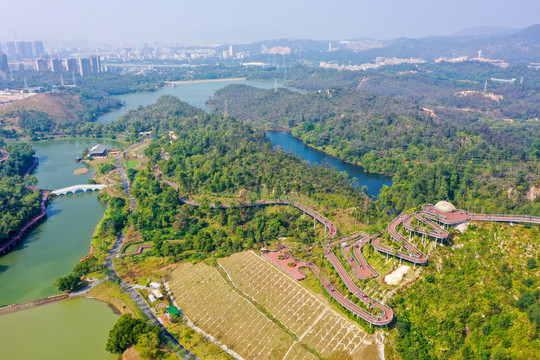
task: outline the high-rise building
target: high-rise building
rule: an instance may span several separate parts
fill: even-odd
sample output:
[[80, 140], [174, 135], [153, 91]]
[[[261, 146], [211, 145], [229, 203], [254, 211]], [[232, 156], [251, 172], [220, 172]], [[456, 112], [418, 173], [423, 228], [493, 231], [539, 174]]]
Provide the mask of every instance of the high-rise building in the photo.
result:
[[44, 52], [44, 48], [43, 43], [42, 41], [34, 41], [33, 44], [34, 51], [34, 55], [37, 57], [41, 57], [41, 56]]
[[2, 72], [6, 74], [9, 73], [9, 68], [7, 59], [7, 55], [3, 53], [0, 53], [0, 72]]
[[90, 57], [91, 69], [92, 74], [96, 74], [101, 72], [101, 68], [100, 59], [98, 56], [93, 56], [95, 57]]
[[91, 63], [89, 58], [80, 58], [79, 61], [79, 69], [80, 75], [84, 77], [89, 76], [92, 72]]
[[29, 42], [23, 41], [19, 41], [17, 42], [16, 43], [16, 47], [17, 53], [19, 56], [19, 58], [26, 59], [34, 59], [32, 47], [32, 43], [28, 41]]
[[77, 60], [73, 58], [70, 58], [65, 60], [65, 67], [68, 72], [78, 72], [78, 65]]
[[50, 67], [51, 71], [56, 72], [62, 72], [63, 70], [62, 61], [59, 59], [51, 59], [50, 62]]
[[15, 59], [17, 54], [16, 49], [15, 43], [12, 41], [10, 41], [6, 43], [6, 48], [8, 57]]
[[35, 60], [36, 70], [40, 72], [45, 72], [49, 70], [47, 66], [47, 63], [45, 59], [37, 59]]
[[26, 58], [31, 59], [35, 58], [34, 57], [33, 49], [32, 46], [32, 42], [28, 41], [26, 41], [25, 44], [25, 48]]
[[19, 42], [16, 42], [16, 51], [19, 58], [27, 58], [26, 53], [26, 47], [25, 42], [21, 41], [17, 41]]
[[233, 47], [231, 44], [229, 47], [229, 57], [230, 57], [232, 58], [234, 54], [233, 51]]

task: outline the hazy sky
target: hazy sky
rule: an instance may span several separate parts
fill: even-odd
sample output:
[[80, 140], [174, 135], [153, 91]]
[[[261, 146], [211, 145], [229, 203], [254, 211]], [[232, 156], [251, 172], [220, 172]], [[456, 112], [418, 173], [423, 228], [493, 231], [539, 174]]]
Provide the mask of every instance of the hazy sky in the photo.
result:
[[269, 1], [245, 0], [121, 0], [2, 0], [0, 16], [0, 40], [30, 39], [59, 40], [87, 39], [91, 42], [111, 41], [142, 42], [155, 41], [184, 44], [228, 42], [243, 42], [286, 37], [292, 38], [337, 39], [368, 37], [383, 39], [399, 37], [419, 37], [432, 34], [450, 34], [463, 29], [482, 25], [521, 28], [540, 22], [540, 0], [325, 0], [273, 0]]

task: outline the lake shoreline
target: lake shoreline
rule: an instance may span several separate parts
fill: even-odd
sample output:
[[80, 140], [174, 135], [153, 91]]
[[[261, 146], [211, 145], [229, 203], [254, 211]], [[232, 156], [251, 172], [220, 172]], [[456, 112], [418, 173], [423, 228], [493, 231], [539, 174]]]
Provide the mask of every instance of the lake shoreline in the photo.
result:
[[199, 83], [208, 83], [217, 82], [238, 81], [245, 81], [248, 79], [245, 77], [239, 77], [235, 78], [231, 78], [209, 79], [191, 80], [169, 81], [164, 81], [165, 84], [170, 85], [194, 84]]
[[288, 129], [270, 129], [262, 130], [258, 130], [264, 133], [270, 132], [274, 132], [276, 133], [281, 132], [285, 132], [289, 133], [291, 137], [301, 142], [306, 146], [310, 148], [321, 152], [336, 159], [340, 160], [348, 164], [354, 165], [362, 168], [365, 173], [369, 174], [373, 174], [385, 176], [393, 178], [395, 174], [387, 173], [383, 173], [371, 172], [365, 169], [362, 164], [344, 159], [315, 146], [308, 144], [300, 138], [293, 135], [292, 130]]

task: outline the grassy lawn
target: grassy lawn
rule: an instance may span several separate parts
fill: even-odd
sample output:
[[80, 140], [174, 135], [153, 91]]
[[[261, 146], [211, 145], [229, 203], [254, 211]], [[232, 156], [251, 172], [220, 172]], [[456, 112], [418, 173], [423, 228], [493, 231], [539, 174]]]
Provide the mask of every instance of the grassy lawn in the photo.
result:
[[137, 159], [130, 159], [126, 161], [126, 165], [128, 169], [133, 169], [137, 167], [138, 163], [139, 163]]

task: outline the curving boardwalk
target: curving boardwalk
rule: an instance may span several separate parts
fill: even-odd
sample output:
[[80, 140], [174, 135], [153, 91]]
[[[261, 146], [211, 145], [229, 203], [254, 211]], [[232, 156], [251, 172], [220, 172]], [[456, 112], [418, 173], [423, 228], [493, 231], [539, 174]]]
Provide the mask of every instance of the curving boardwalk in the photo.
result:
[[[354, 303], [336, 289], [334, 285], [328, 280], [316, 265], [310, 262], [297, 259], [287, 255], [288, 249], [281, 245], [277, 251], [268, 251], [270, 250], [261, 251], [261, 255], [272, 262], [291, 276], [297, 280], [301, 280], [305, 279], [305, 275], [300, 269], [306, 267], [310, 268], [317, 277], [329, 295], [341, 305], [355, 315], [374, 325], [384, 326], [391, 322], [393, 318], [393, 313], [390, 308], [371, 299], [354, 285], [348, 274], [335, 257], [335, 262], [331, 257], [330, 260], [345, 283], [348, 289], [370, 309], [376, 308], [382, 313], [379, 315], [374, 314], [362, 307]], [[342, 243], [339, 241], [332, 244]], [[327, 250], [325, 246], [325, 255]]]
[[401, 224], [409, 215], [407, 214], [402, 214], [390, 222], [387, 229], [390, 236], [402, 246], [407, 252], [391, 248], [381, 244], [381, 237], [375, 238], [372, 243], [374, 247], [377, 251], [409, 261], [416, 264], [425, 264], [428, 260], [427, 256], [424, 254], [412, 244], [406, 240], [404, 236], [397, 231], [397, 226]]
[[[425, 235], [430, 236], [437, 239], [446, 239], [449, 235], [448, 231], [447, 231], [429, 219], [424, 217], [422, 213], [416, 213], [414, 214], [410, 214], [404, 218], [403, 223], [404, 228], [412, 232], [416, 232]], [[423, 226], [415, 226], [411, 223], [415, 218], [421, 223], [428, 227], [427, 231]]]
[[464, 210], [457, 210], [449, 212], [442, 212], [433, 205], [429, 204], [422, 207], [422, 212], [429, 218], [440, 222], [447, 225], [455, 225], [471, 221], [507, 222], [528, 223], [540, 224], [540, 217], [524, 215], [485, 214], [480, 214], [470, 213]]
[[370, 243], [377, 234], [373, 235], [363, 234], [357, 241], [353, 243], [349, 243], [341, 249], [343, 257], [345, 258], [352, 268], [355, 275], [360, 279], [367, 279], [373, 277], [377, 277], [378, 273], [372, 268], [364, 257], [361, 248]]
[[370, 323], [374, 325], [386, 325], [392, 321], [393, 317], [393, 312], [389, 307], [378, 302], [370, 298], [362, 291], [358, 288], [351, 278], [346, 270], [333, 251], [331, 247], [337, 243], [330, 243], [324, 246], [324, 254], [330, 261], [349, 291], [364, 303], [370, 310], [373, 308], [379, 309], [381, 313], [380, 315], [376, 315], [368, 311], [361, 307], [357, 306], [360, 309], [355, 309], [354, 313]]
[[[381, 243], [382, 238], [377, 234], [371, 235], [359, 233], [355, 233], [336, 241], [328, 243], [323, 246], [324, 254], [333, 266], [349, 291], [362, 302], [363, 306], [358, 305], [339, 292], [334, 286], [324, 275], [317, 266], [310, 262], [297, 259], [288, 254], [289, 249], [284, 246], [280, 246], [277, 251], [261, 250], [261, 255], [284, 271], [295, 279], [300, 281], [307, 277], [301, 269], [306, 267], [311, 269], [330, 296], [345, 308], [372, 325], [384, 326], [393, 321], [394, 315], [391, 308], [369, 297], [363, 291], [358, 288], [332, 249], [333, 246], [346, 243], [341, 249], [344, 258], [358, 278], [365, 279], [378, 276], [377, 272], [369, 265], [362, 253], [361, 248], [371, 242], [377, 251], [420, 265], [428, 263], [428, 257], [396, 230], [401, 224], [408, 231], [418, 233], [442, 241], [448, 238], [449, 233], [435, 221], [445, 224], [455, 224], [473, 220], [478, 221], [495, 221], [540, 223], [540, 218], [525, 216], [514, 216], [471, 214], [463, 211], [458, 211], [450, 213], [442, 213], [433, 206], [427, 205], [422, 208], [422, 212], [411, 214], [402, 213], [389, 223], [387, 230], [391, 238], [400, 244], [399, 250], [386, 246]], [[306, 213], [325, 226], [325, 234], [328, 229], [327, 237], [334, 238], [337, 234], [337, 229], [335, 225], [323, 216], [299, 203], [280, 199], [274, 200], [263, 200], [235, 205], [225, 204], [218, 207], [225, 208], [233, 206], [243, 206], [247, 207], [273, 205], [290, 205]], [[194, 206], [201, 206], [198, 202], [179, 195], [179, 199], [184, 203]], [[178, 191], [178, 185], [171, 181], [160, 180], [164, 183]], [[156, 180], [163, 174], [156, 165], [154, 169], [154, 176]], [[210, 204], [210, 208], [216, 208], [216, 204]]]
[[[292, 206], [302, 211], [310, 216], [323, 225], [325, 229], [326, 236], [333, 238], [337, 235], [337, 227], [333, 223], [323, 216], [315, 211], [297, 202], [280, 199], [273, 200], [263, 200], [247, 203], [243, 203], [239, 206], [250, 207], [280, 205], [287, 205]], [[179, 195], [179, 198], [183, 203], [194, 206], [201, 206], [198, 202]], [[163, 180], [161, 181], [178, 191], [178, 185], [170, 181]], [[218, 206], [221, 208], [228, 208], [236, 205], [226, 204]], [[216, 208], [216, 204], [210, 204], [210, 208]]]
[[[399, 243], [407, 252], [394, 249], [382, 244], [380, 237], [374, 239], [372, 243], [374, 248], [378, 251], [417, 264], [425, 264], [428, 260], [427, 256], [420, 251], [401, 234], [397, 229], [398, 225], [402, 225], [406, 230], [428, 236], [436, 240], [441, 240], [441, 242], [449, 237], [448, 231], [441, 227], [436, 222], [448, 225], [455, 225], [471, 221], [480, 221], [540, 224], [540, 217], [524, 215], [477, 214], [468, 212], [464, 210], [457, 210], [446, 212], [440, 210], [433, 205], [429, 204], [422, 207], [422, 211], [414, 214], [402, 214], [392, 220], [388, 226], [387, 230], [393, 240]], [[412, 223], [415, 218], [421, 224], [415, 225]]]

